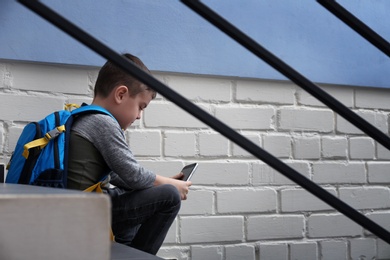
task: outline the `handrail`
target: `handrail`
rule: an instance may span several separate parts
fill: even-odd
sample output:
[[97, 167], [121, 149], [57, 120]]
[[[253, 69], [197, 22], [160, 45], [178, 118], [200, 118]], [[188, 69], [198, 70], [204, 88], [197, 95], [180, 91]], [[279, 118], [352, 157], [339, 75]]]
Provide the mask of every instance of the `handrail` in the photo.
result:
[[316, 0], [320, 4], [346, 24], [352, 29], [359, 34], [373, 45], [375, 46], [389, 57], [390, 57], [390, 43], [365, 24], [355, 16], [342, 6], [333, 0]]
[[82, 43], [104, 57], [110, 60], [145, 84], [151, 87], [187, 112], [191, 114], [235, 143], [253, 155], [262, 160], [273, 168], [304, 188], [357, 223], [379, 237], [390, 244], [390, 233], [379, 225], [357, 211], [347, 204], [325, 190], [258, 146], [216, 118], [212, 116], [171, 89], [132, 63], [128, 60], [106, 46], [43, 4], [38, 1], [24, 0], [18, 0], [18, 1]]
[[237, 28], [204, 4], [199, 1], [187, 0], [180, 0], [186, 5], [212, 24], [235, 40], [254, 54], [266, 62], [275, 69], [302, 88], [336, 112], [341, 116], [388, 149], [390, 150], [390, 138], [385, 134], [369, 123], [319, 87], [292, 68]]

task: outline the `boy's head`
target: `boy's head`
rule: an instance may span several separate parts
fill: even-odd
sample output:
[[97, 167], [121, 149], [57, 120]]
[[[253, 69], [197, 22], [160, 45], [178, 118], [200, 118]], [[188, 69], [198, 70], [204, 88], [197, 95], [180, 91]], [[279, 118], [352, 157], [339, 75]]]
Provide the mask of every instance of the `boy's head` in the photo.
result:
[[[105, 108], [116, 118], [122, 129], [126, 129], [128, 127], [136, 120], [141, 118], [141, 113], [148, 105], [151, 100], [155, 98], [156, 94], [156, 91], [142, 83], [128, 73], [124, 71], [108, 60], [100, 70], [95, 86], [94, 97], [93, 104], [101, 106]], [[149, 71], [140, 59], [130, 54], [124, 54], [123, 56], [129, 59], [140, 68], [149, 73]]]
[[[111, 61], [107, 61], [100, 70], [96, 82], [94, 92], [94, 97], [100, 96], [104, 98], [109, 96], [110, 93], [117, 87], [122, 85], [127, 87], [129, 91], [130, 96], [135, 96], [143, 91], [149, 91], [152, 93], [152, 97], [155, 98], [156, 94], [156, 91], [149, 87], [143, 84], [135, 78], [117, 66]], [[128, 53], [122, 55], [127, 58], [140, 68], [146, 72], [150, 73], [149, 69], [147, 68], [139, 58]]]

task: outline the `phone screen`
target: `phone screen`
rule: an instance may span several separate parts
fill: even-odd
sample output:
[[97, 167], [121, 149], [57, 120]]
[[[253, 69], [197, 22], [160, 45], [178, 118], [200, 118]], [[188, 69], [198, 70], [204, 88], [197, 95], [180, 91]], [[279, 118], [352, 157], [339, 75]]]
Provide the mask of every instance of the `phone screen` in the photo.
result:
[[182, 179], [183, 181], [187, 181], [190, 180], [193, 174], [198, 166], [197, 162], [192, 164], [188, 165], [183, 168], [181, 172], [183, 172], [184, 175]]

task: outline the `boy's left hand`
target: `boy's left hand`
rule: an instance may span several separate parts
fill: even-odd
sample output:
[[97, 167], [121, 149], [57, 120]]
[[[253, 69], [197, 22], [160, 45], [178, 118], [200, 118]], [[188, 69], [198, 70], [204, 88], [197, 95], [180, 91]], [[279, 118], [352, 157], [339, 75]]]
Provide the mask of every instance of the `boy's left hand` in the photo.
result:
[[171, 178], [179, 180], [183, 180], [184, 175], [185, 174], [181, 172], [177, 174], [171, 177]]

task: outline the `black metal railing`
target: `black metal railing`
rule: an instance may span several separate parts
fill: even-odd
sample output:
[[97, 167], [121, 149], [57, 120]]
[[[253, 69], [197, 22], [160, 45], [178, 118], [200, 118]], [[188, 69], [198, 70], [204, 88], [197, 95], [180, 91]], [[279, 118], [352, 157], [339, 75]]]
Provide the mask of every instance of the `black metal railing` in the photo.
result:
[[[390, 232], [380, 226], [347, 204], [331, 194], [319, 186], [279, 160], [216, 118], [204, 111], [170, 88], [136, 66], [128, 60], [70, 22], [43, 4], [38, 1], [24, 0], [18, 0], [24, 5], [105, 58], [110, 60], [145, 84], [153, 88], [159, 93], [192, 115], [229, 139], [276, 170], [340, 212], [388, 243], [390, 243]], [[198, 8], [197, 12], [201, 13], [205, 11], [205, 18], [217, 23], [228, 32], [233, 29], [238, 41], [245, 46], [245, 40], [241, 42], [241, 36], [251, 44], [251, 52], [259, 52], [258, 55], [267, 62], [271, 62], [280, 72], [286, 72], [292, 78], [294, 83], [305, 85], [310, 93], [328, 105], [342, 113], [346, 119], [389, 149], [390, 149], [390, 141], [388, 137], [365, 121], [315, 85], [278, 59], [273, 55], [241, 32], [197, 0], [192, 1], [182, 1], [188, 6], [193, 6], [194, 10]]]
[[388, 41], [387, 41], [373, 30], [361, 21], [355, 16], [334, 0], [316, 0], [320, 4], [333, 14], [346, 24], [352, 29], [384, 53], [390, 58], [390, 45]]
[[286, 77], [322, 102], [341, 116], [377, 141], [385, 147], [390, 150], [390, 138], [348, 108], [295, 70], [263, 47], [255, 41], [201, 2], [200, 1], [186, 0], [180, 0], [186, 5], [212, 24], [235, 40], [258, 57], [263, 60]]

